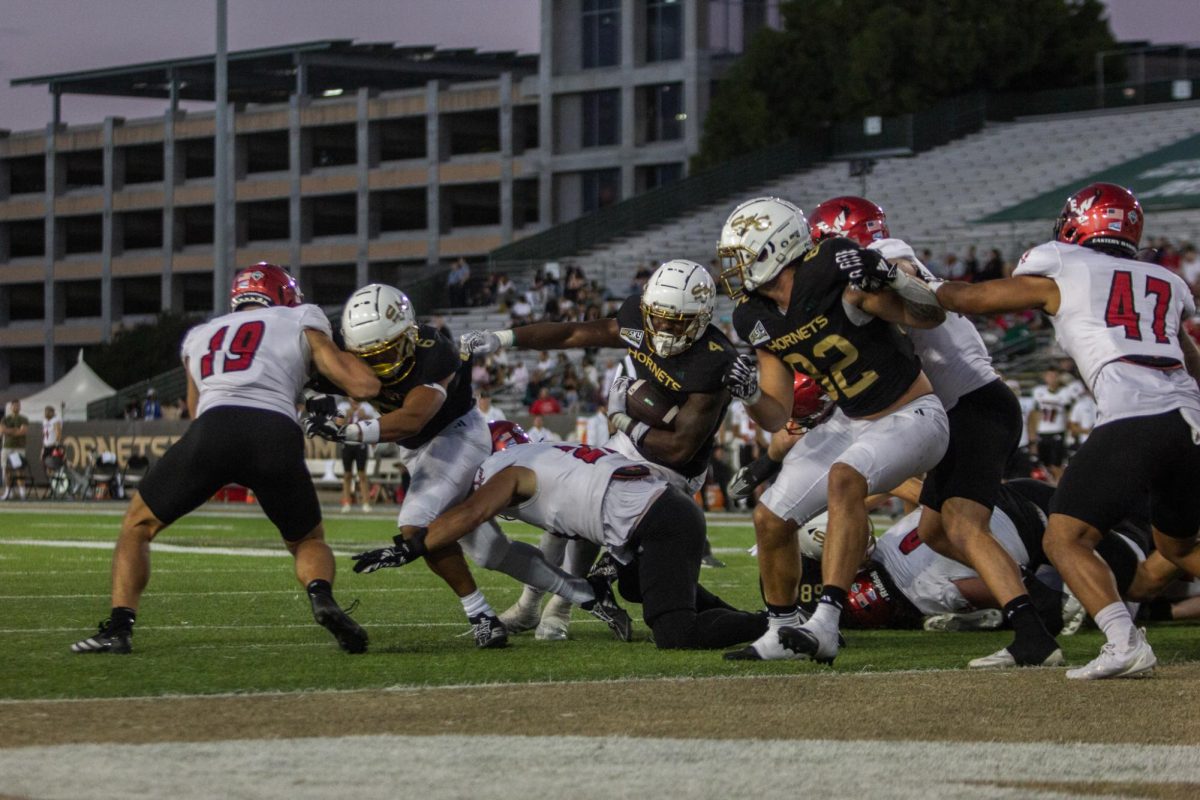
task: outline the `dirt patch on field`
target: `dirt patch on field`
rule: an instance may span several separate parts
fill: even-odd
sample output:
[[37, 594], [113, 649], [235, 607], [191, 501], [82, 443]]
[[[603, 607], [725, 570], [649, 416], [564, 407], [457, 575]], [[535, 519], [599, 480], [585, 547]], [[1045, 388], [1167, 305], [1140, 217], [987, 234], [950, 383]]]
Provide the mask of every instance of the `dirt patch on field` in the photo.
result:
[[1161, 668], [1153, 679], [1080, 683], [1066, 681], [1061, 670], [1026, 670], [1008, 673], [945, 672], [877, 674], [809, 674], [777, 678], [677, 679], [178, 698], [18, 702], [1, 706], [0, 747], [97, 742], [126, 743], [379, 734], [548, 734], [735, 739], [859, 739], [1028, 742], [1037, 741], [1200, 745], [1200, 718], [1189, 712], [1200, 675], [1200, 665]]
[[1127, 797], [1142, 800], [1194, 800], [1200, 796], [1200, 784], [1192, 783], [1136, 783], [1105, 781], [965, 781], [973, 785], [1018, 789], [1028, 791], [1053, 792], [1082, 797]]

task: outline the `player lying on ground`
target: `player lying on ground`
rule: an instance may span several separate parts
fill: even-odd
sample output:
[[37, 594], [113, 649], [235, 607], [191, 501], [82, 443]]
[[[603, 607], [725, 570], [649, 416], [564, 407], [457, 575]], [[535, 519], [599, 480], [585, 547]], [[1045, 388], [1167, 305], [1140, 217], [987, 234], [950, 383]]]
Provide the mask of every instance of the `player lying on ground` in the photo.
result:
[[1096, 182], [1069, 197], [1054, 228], [1054, 240], [1027, 251], [1011, 278], [972, 284], [950, 282], [933, 284], [939, 302], [950, 311], [989, 314], [1038, 308], [1050, 316], [1060, 345], [1074, 359], [1098, 406], [1098, 424], [1068, 465], [1056, 492], [1046, 533], [1045, 550], [1071, 589], [1105, 633], [1107, 641], [1098, 657], [1086, 666], [1066, 673], [1068, 678], [1089, 679], [1143, 675], [1152, 670], [1157, 659], [1117, 593], [1110, 569], [1093, 554], [1103, 532], [1149, 499], [1156, 549], [1190, 575], [1200, 573], [1200, 492], [1196, 492], [1200, 466], [1200, 352], [1187, 334], [1181, 335], [1182, 322], [1196, 311], [1191, 290], [1179, 276], [1160, 266], [1135, 259], [1144, 221], [1139, 202], [1126, 188]]
[[608, 549], [622, 566], [620, 589], [642, 603], [644, 620], [660, 649], [725, 647], [759, 637], [766, 627], [763, 615], [735, 610], [697, 585], [706, 527], [703, 515], [692, 499], [649, 472], [648, 468], [610, 450], [582, 445], [545, 443], [513, 446], [490, 457], [481, 468], [478, 488], [469, 498], [436, 519], [425, 532], [410, 538], [397, 537], [394, 546], [357, 555], [357, 572], [399, 566], [446, 546], [500, 514], [566, 535], [584, 538]]
[[143, 479], [126, 512], [112, 561], [112, 612], [96, 634], [71, 646], [75, 653], [129, 653], [137, 608], [150, 576], [150, 543], [164, 528], [209, 500], [220, 487], [233, 482], [250, 488], [294, 557], [296, 576], [308, 592], [316, 621], [329, 630], [346, 652], [365, 652], [369, 636], [336, 604], [331, 593], [336, 564], [324, 537], [319, 502], [304, 460], [304, 438], [297, 420], [295, 401], [313, 368], [346, 395], [358, 398], [374, 396], [380, 383], [365, 364], [332, 343], [329, 322], [318, 306], [306, 305], [293, 277], [279, 266], [262, 263], [240, 271], [234, 276], [230, 301], [233, 312], [191, 329], [182, 345], [182, 359], [187, 372], [187, 405], [192, 422], [184, 436], [168, 450]]

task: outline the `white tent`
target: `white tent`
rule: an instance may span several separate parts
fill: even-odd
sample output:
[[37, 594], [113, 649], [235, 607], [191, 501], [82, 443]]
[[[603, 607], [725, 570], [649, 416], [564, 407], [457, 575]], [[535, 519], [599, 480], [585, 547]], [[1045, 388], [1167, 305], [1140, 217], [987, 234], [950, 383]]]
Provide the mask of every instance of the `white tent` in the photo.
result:
[[31, 419], [41, 420], [41, 411], [46, 406], [54, 406], [60, 413], [65, 421], [78, 421], [87, 419], [87, 405], [91, 402], [114, 394], [115, 390], [96, 374], [83, 360], [83, 351], [80, 350], [76, 365], [58, 381], [34, 394], [21, 400], [23, 413]]

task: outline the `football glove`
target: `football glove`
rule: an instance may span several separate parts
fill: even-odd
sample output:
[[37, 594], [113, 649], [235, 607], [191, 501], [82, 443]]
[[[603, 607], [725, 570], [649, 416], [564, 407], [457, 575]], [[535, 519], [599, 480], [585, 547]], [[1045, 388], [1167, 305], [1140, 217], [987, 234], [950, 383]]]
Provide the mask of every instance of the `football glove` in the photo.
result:
[[487, 355], [498, 351], [503, 348], [512, 344], [513, 335], [511, 331], [492, 332], [490, 331], [472, 330], [460, 336], [460, 352], [464, 357], [476, 355]]
[[426, 555], [427, 551], [424, 546], [425, 531], [421, 530], [409, 540], [400, 535], [393, 537], [393, 546], [362, 552], [351, 557], [355, 562], [353, 568], [355, 573], [368, 574], [383, 568], [401, 567]]
[[336, 398], [327, 394], [306, 394], [305, 401], [305, 412], [311, 415], [321, 415], [332, 418], [338, 416], [338, 407]]
[[627, 414], [626, 396], [630, 386], [633, 382], [633, 378], [626, 376], [620, 376], [615, 378], [608, 391], [607, 404], [607, 409], [610, 419], [616, 414]]
[[739, 469], [733, 477], [728, 486], [728, 495], [731, 500], [741, 500], [749, 497], [757, 486], [777, 475], [783, 465], [765, 455]]
[[733, 396], [748, 405], [754, 405], [763, 396], [759, 385], [757, 363], [754, 356], [744, 354], [738, 356], [727, 369], [723, 378], [723, 382]]
[[344, 431], [346, 426], [338, 426], [332, 416], [323, 414], [311, 414], [304, 419], [305, 432], [308, 438], [318, 437], [338, 443], [346, 442], [346, 437]]

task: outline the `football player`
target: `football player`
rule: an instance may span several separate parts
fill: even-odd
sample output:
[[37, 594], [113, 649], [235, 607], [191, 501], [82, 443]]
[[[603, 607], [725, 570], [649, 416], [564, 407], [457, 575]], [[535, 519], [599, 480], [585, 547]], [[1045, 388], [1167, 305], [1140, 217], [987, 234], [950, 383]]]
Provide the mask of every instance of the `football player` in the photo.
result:
[[[647, 467], [690, 497], [703, 486], [715, 437], [731, 398], [721, 379], [738, 353], [725, 335], [711, 321], [715, 306], [716, 286], [707, 270], [697, 263], [681, 259], [665, 262], [652, 273], [641, 294], [627, 297], [614, 318], [572, 323], [539, 323], [496, 332], [472, 331], [460, 338], [464, 351], [477, 355], [495, 352], [501, 348], [552, 349], [624, 347], [636, 375], [618, 377], [610, 387], [606, 409], [616, 433], [604, 445]], [[636, 378], [647, 380], [679, 407], [671, 430], [653, 428], [626, 413], [626, 392]], [[536, 612], [536, 596], [526, 592], [517, 606], [504, 613], [529, 627]]]
[[[845, 238], [830, 238], [814, 245], [803, 212], [792, 203], [776, 198], [756, 198], [739, 205], [724, 224], [718, 249], [726, 289], [738, 301], [732, 320], [740, 338], [754, 347], [758, 357], [740, 356], [727, 376], [733, 394], [743, 400], [755, 421], [771, 433], [785, 426], [793, 405], [793, 373], [802, 372], [818, 381], [838, 405], [832, 416], [805, 435], [786, 457], [780, 475], [755, 508], [754, 517], [760, 571], [770, 616], [770, 630], [751, 646], [728, 657], [754, 659], [809, 658], [830, 664], [838, 652], [838, 619], [867, 543], [865, 500], [937, 465], [947, 448], [947, 417], [899, 324], [912, 328], [935, 327], [944, 318], [924, 284], [887, 263], [883, 257]], [[799, 564], [796, 527], [828, 504], [830, 519], [826, 556], [823, 562], [824, 592], [815, 614], [802, 625], [797, 602]]]
[[[424, 531], [412, 538], [397, 537], [393, 546], [357, 555], [357, 572], [399, 566], [449, 546], [500, 514], [564, 535], [582, 538], [607, 549], [619, 566], [614, 567], [622, 596], [643, 606], [643, 617], [659, 649], [726, 647], [758, 637], [766, 626], [762, 615], [733, 609], [697, 585], [705, 532], [704, 516], [692, 499], [653, 473], [645, 463], [636, 462], [610, 449], [577, 444], [540, 443], [509, 447], [487, 459], [479, 470], [478, 488], [469, 498], [441, 515]], [[598, 587], [595, 596], [601, 597], [605, 589]]]
[[362, 399], [375, 395], [381, 383], [367, 366], [333, 344], [329, 322], [317, 306], [305, 304], [294, 278], [279, 266], [261, 263], [235, 273], [230, 294], [232, 312], [191, 329], [182, 344], [182, 358], [187, 374], [187, 405], [192, 422], [184, 436], [166, 452], [143, 479], [126, 512], [112, 560], [112, 612], [96, 634], [71, 645], [75, 653], [129, 653], [139, 599], [149, 580], [151, 541], [166, 527], [202, 504], [227, 483], [238, 483], [251, 489], [264, 512], [279, 531], [294, 558], [296, 576], [309, 595], [315, 620], [333, 634], [342, 649], [357, 654], [367, 650], [368, 634], [338, 606], [331, 594], [335, 568], [332, 552], [325, 542], [318, 497], [304, 461], [304, 440], [294, 404], [313, 368], [346, 395]]
[[1156, 664], [1155, 655], [1118, 596], [1111, 570], [1093, 554], [1102, 532], [1149, 497], [1156, 549], [1170, 561], [1191, 574], [1200, 574], [1197, 532], [1200, 528], [1200, 493], [1195, 490], [1200, 471], [1200, 352], [1187, 335], [1180, 336], [1182, 321], [1195, 313], [1195, 302], [1187, 284], [1170, 270], [1135, 259], [1143, 226], [1142, 206], [1128, 189], [1109, 183], [1094, 183], [1069, 196], [1056, 224], [1053, 240], [1025, 252], [1012, 278], [973, 284], [949, 282], [933, 284], [939, 301], [950, 311], [986, 314], [1039, 308], [1050, 316], [1060, 345], [1073, 358], [1098, 405], [1097, 426], [1066, 469], [1052, 504], [1044, 545], [1049, 558], [1108, 639], [1095, 660], [1066, 674], [1073, 680], [1147, 675]]
[[[1022, 581], [1019, 566], [990, 533], [989, 522], [1002, 481], [1004, 469], [1021, 436], [1023, 421], [1018, 400], [993, 367], [986, 346], [972, 322], [959, 314], [948, 314], [943, 324], [931, 329], [913, 328], [908, 332], [924, 371], [948, 415], [950, 436], [946, 454], [928, 475], [921, 492], [921, 540], [938, 553], [975, 569], [999, 603], [1014, 630], [1014, 642], [997, 653], [970, 661], [972, 669], [1063, 664], [1062, 652], [1045, 628]], [[842, 235], [883, 255], [891, 263], [926, 282], [934, 278], [905, 241], [891, 237], [883, 209], [865, 198], [849, 196], [829, 200], [815, 208], [810, 221], [814, 242]]]
[[[476, 471], [493, 447], [484, 415], [476, 409], [471, 386], [471, 360], [461, 358], [458, 346], [432, 326], [418, 324], [412, 305], [403, 291], [381, 284], [370, 284], [353, 293], [343, 309], [341, 334], [346, 348], [372, 368], [382, 387], [370, 399], [380, 417], [339, 426], [320, 414], [309, 418], [308, 433], [339, 442], [370, 444], [393, 442], [399, 445], [399, 456], [411, 479], [397, 522], [401, 536], [410, 537], [467, 494]], [[459, 546], [444, 548], [426, 562], [457, 593], [479, 647], [504, 647], [508, 635], [470, 573]]]

